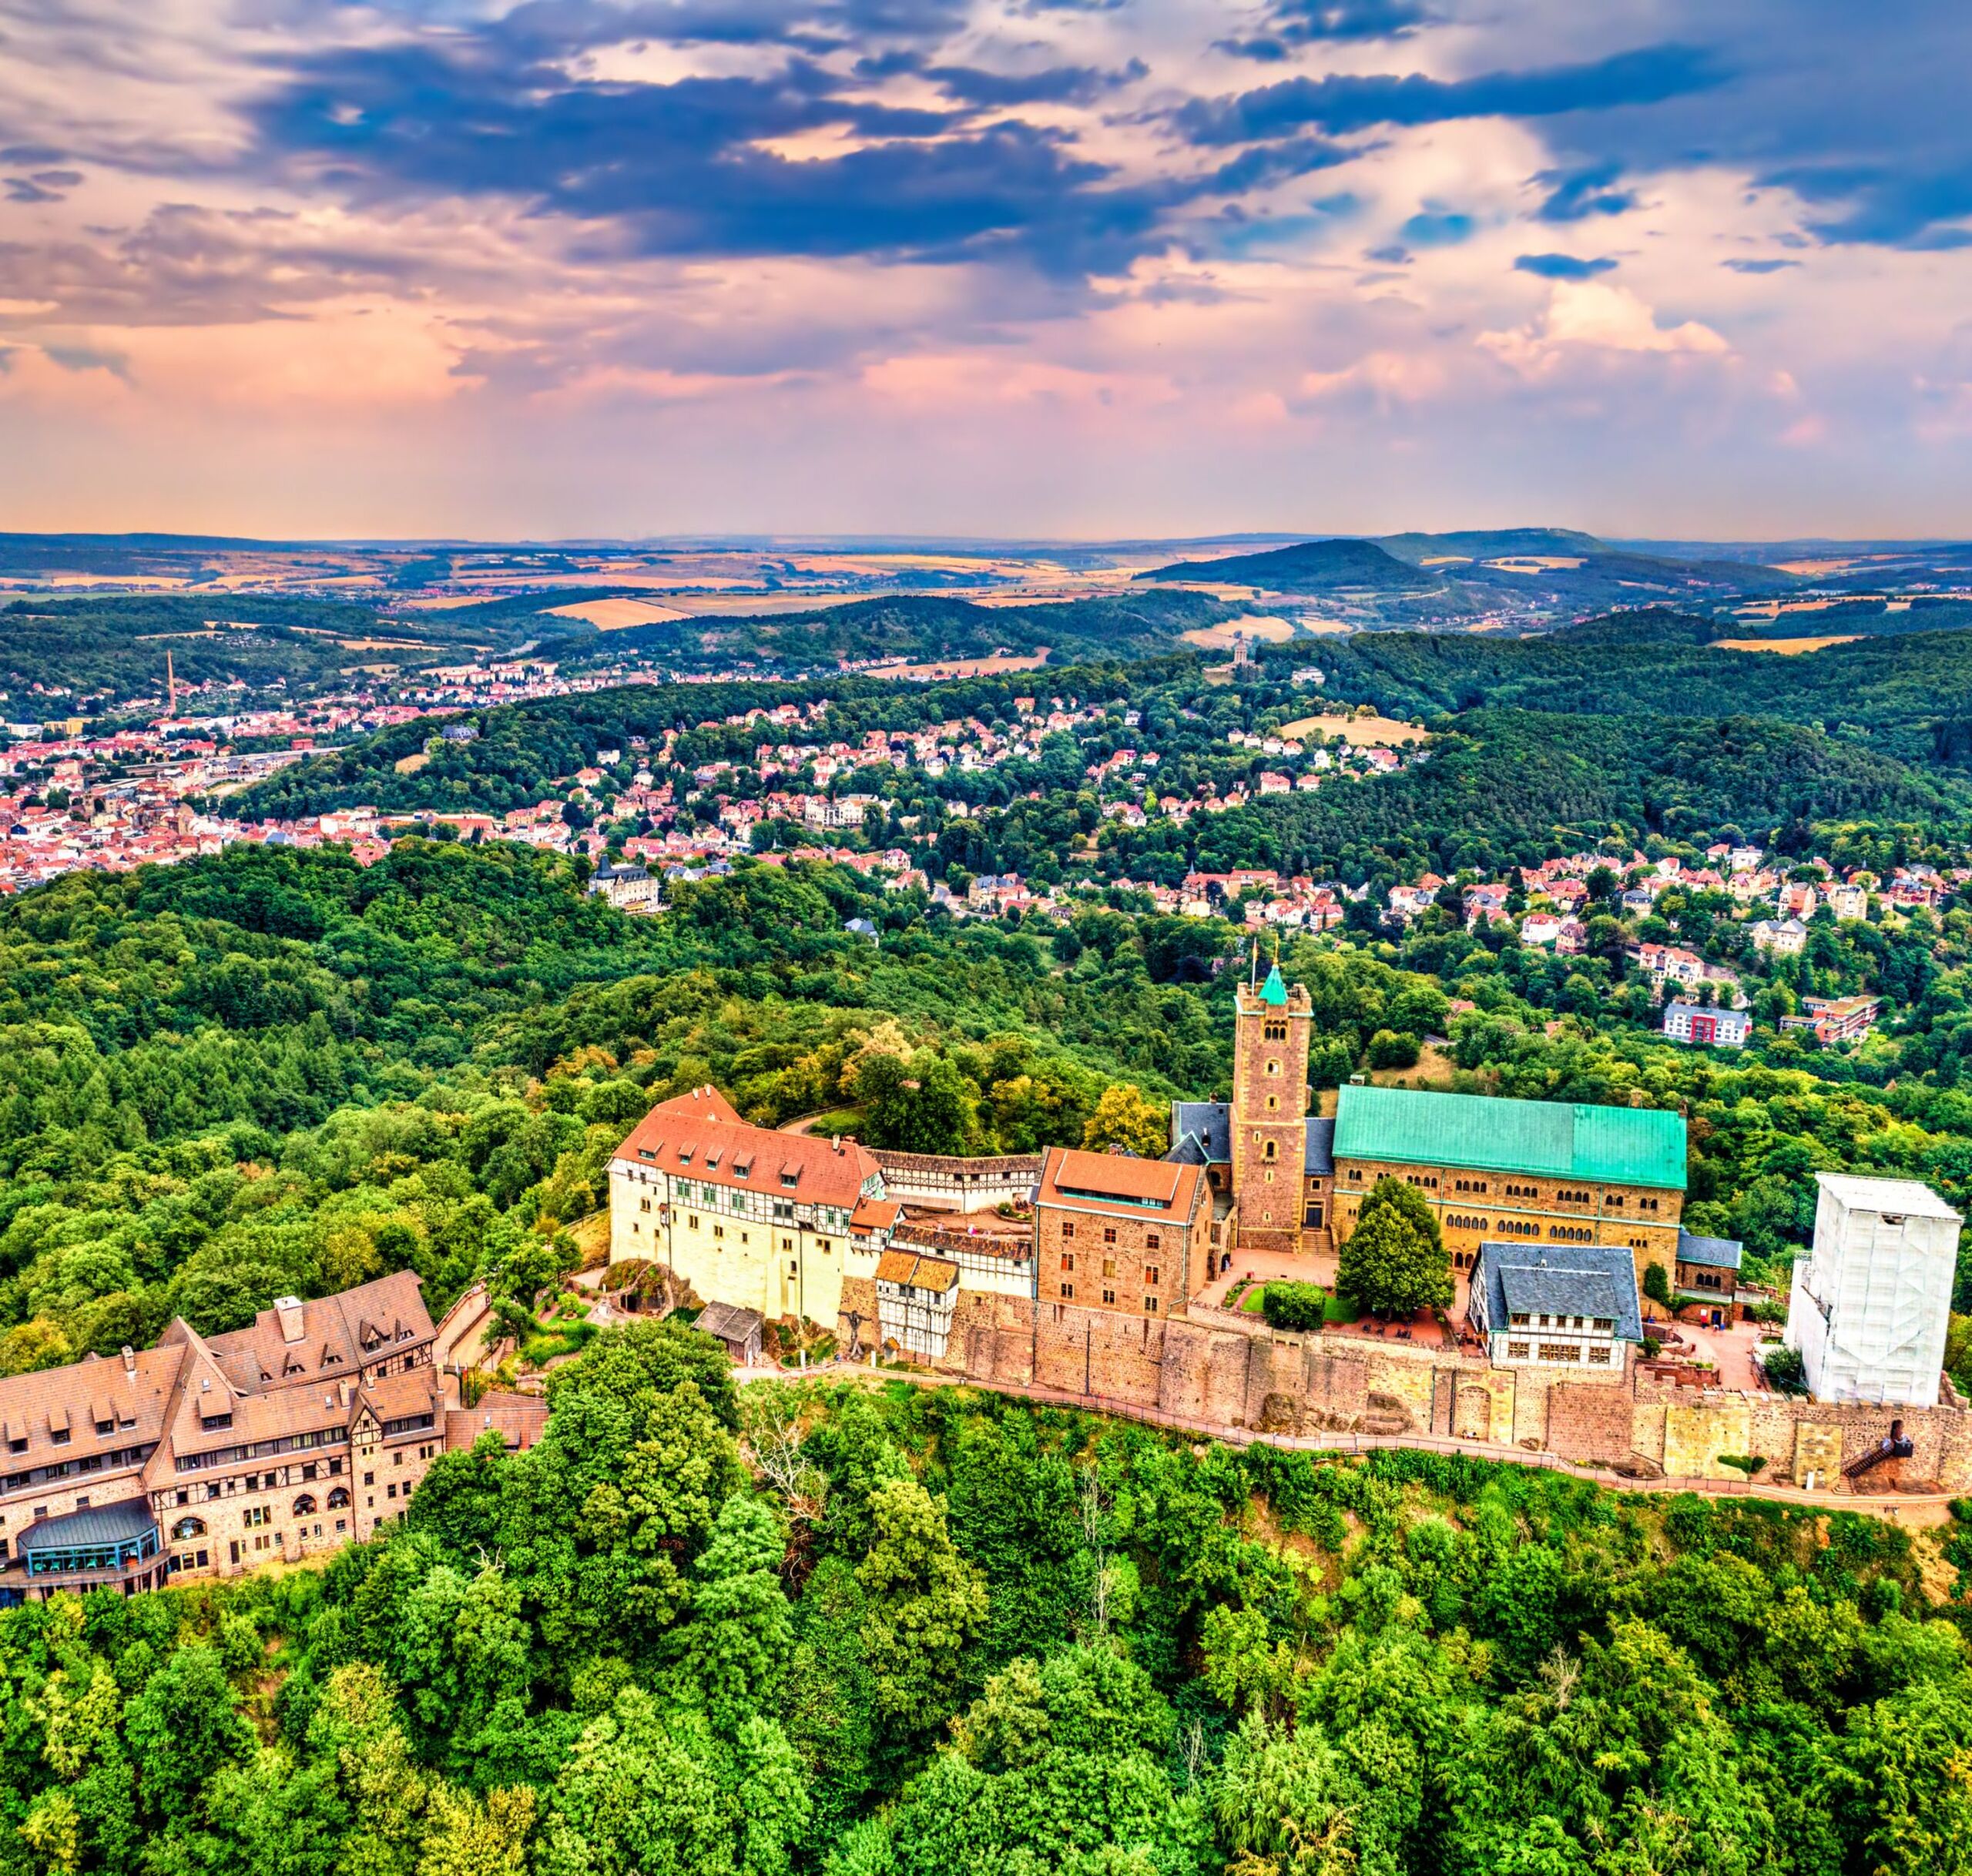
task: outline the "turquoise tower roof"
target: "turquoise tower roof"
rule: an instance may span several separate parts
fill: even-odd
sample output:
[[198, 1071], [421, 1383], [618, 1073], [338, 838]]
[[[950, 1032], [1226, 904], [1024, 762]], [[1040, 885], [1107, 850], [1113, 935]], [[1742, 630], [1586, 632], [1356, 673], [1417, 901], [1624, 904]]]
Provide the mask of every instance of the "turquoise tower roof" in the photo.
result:
[[1288, 1001], [1287, 993], [1276, 963], [1271, 968], [1260, 991], [1261, 1000], [1266, 1003], [1278, 1007], [1285, 1007]]

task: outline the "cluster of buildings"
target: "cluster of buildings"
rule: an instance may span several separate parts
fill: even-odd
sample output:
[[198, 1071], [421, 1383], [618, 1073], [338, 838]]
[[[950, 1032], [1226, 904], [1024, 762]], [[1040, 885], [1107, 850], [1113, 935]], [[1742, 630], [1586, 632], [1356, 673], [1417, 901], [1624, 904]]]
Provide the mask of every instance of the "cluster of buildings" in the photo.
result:
[[458, 1365], [484, 1298], [475, 1291], [434, 1326], [414, 1273], [399, 1272], [326, 1298], [281, 1298], [245, 1329], [206, 1337], [174, 1320], [156, 1346], [0, 1379], [0, 1606], [69, 1590], [109, 1588], [130, 1593], [189, 1577], [235, 1576], [268, 1563], [301, 1561], [367, 1537], [404, 1513], [434, 1456], [496, 1430], [510, 1446], [533, 1444], [545, 1421], [542, 1402], [500, 1395], [461, 1405]]
[[[1332, 1282], [1335, 1258], [1380, 1180], [1404, 1181], [1437, 1219], [1464, 1295], [1455, 1355], [1415, 1346], [1377, 1355], [1386, 1388], [1407, 1389], [1434, 1431], [1608, 1442], [1615, 1463], [1654, 1437], [1659, 1455], [1689, 1446], [1700, 1404], [1712, 1425], [1737, 1425], [1751, 1397], [1711, 1390], [1689, 1409], [1665, 1405], [1705, 1373], [1645, 1358], [1645, 1338], [1672, 1333], [1669, 1316], [1726, 1322], [1738, 1298], [1741, 1246], [1685, 1228], [1686, 1127], [1677, 1114], [1349, 1085], [1330, 1117], [1308, 1112], [1311, 1000], [1275, 972], [1238, 992], [1232, 1098], [1173, 1105], [1170, 1151], [1159, 1160], [1055, 1147], [1030, 1163], [995, 1162], [984, 1198], [1023, 1186], [1031, 1204], [1017, 1225], [974, 1223], [965, 1198], [938, 1198], [921, 1155], [907, 1169], [848, 1139], [808, 1140], [750, 1127], [710, 1088], [660, 1104], [627, 1139], [611, 1167], [612, 1263], [660, 1265], [709, 1305], [700, 1318], [742, 1356], [758, 1353], [764, 1324], [793, 1317], [834, 1328], [853, 1355], [874, 1350], [967, 1373], [1076, 1387], [1093, 1396], [1224, 1392], [1274, 1413], [1281, 1379], [1330, 1392], [1336, 1370], [1250, 1342], [1264, 1328], [1202, 1300], [1236, 1260], [1265, 1256]], [[1807, 1399], [1760, 1396], [1774, 1441], [1806, 1415], [1795, 1470], [1860, 1472], [1911, 1447], [1902, 1419], [1875, 1428], [1875, 1408], [1959, 1409], [1941, 1368], [1959, 1215], [1916, 1182], [1822, 1175], [1814, 1248], [1796, 1265], [1786, 1341], [1803, 1354]], [[1972, 1428], [1957, 1427], [1952, 1466], [1972, 1468]]]

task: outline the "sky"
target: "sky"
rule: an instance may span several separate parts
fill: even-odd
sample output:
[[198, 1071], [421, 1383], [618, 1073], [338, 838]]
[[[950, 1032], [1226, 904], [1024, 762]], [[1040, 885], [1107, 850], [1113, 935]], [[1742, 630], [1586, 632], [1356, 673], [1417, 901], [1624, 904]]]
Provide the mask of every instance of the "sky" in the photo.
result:
[[1082, 538], [1553, 524], [1617, 535], [1749, 538], [1972, 534], [1972, 8], [1954, 0], [0, 0], [0, 527], [330, 537], [602, 538], [723, 531]]

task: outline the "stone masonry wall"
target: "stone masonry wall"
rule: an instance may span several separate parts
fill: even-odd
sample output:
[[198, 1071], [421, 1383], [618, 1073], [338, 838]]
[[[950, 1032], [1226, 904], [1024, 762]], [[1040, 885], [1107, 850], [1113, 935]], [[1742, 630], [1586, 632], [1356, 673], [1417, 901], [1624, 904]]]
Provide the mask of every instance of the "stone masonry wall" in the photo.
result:
[[[1871, 1492], [1920, 1486], [1972, 1491], [1972, 1413], [1958, 1406], [1893, 1409], [1681, 1389], [1649, 1372], [1617, 1372], [1600, 1379], [1534, 1368], [1504, 1368], [1448, 1349], [1373, 1345], [1340, 1337], [1288, 1335], [1206, 1319], [1136, 1318], [1120, 1312], [961, 1290], [942, 1371], [1007, 1386], [1041, 1385], [1223, 1425], [1296, 1435], [1320, 1431], [1428, 1434], [1551, 1452], [1566, 1459], [1635, 1473], [1732, 1480], [1745, 1475], [1719, 1462], [1724, 1455], [1765, 1457], [1764, 1479], [1799, 1484], [1812, 1470], [1821, 1489], [1842, 1489], [1840, 1468], [1871, 1450], [1899, 1419], [1915, 1449], [1912, 1458], [1879, 1464], [1861, 1484]], [[874, 1288], [864, 1278], [845, 1282], [841, 1335], [847, 1343], [849, 1309], [874, 1320]]]

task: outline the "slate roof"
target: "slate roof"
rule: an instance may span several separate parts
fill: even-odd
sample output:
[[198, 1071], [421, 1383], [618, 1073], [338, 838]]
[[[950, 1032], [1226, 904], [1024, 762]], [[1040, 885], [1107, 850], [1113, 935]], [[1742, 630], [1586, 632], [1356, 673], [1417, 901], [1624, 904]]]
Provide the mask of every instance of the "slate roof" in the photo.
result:
[[1625, 1246], [1586, 1245], [1544, 1246], [1488, 1241], [1481, 1245], [1472, 1281], [1471, 1315], [1489, 1333], [1505, 1329], [1513, 1313], [1579, 1315], [1613, 1320], [1615, 1339], [1641, 1343], [1642, 1328], [1632, 1253]]
[[1739, 1241], [1696, 1235], [1680, 1228], [1676, 1259], [1681, 1263], [1737, 1271], [1741, 1267], [1742, 1246]]
[[1544, 1102], [1351, 1084], [1340, 1090], [1333, 1151], [1339, 1157], [1526, 1173], [1682, 1191], [1686, 1187], [1685, 1124], [1680, 1116], [1665, 1111]]
[[112, 1504], [91, 1507], [62, 1516], [36, 1521], [20, 1533], [16, 1549], [25, 1555], [45, 1549], [116, 1543], [139, 1539], [155, 1528], [157, 1520], [149, 1499], [142, 1497]]
[[1174, 1159], [1188, 1140], [1195, 1142], [1194, 1155], [1187, 1156], [1179, 1163], [1219, 1164], [1229, 1164], [1229, 1106], [1223, 1102], [1181, 1102], [1173, 1103]]
[[1336, 1124], [1336, 1118], [1310, 1116], [1306, 1121], [1306, 1172], [1311, 1175], [1330, 1176], [1333, 1171], [1333, 1146]]
[[[1220, 1102], [1182, 1102], [1173, 1103], [1173, 1147], [1165, 1157], [1169, 1163], [1207, 1166], [1230, 1164], [1229, 1104]], [[1329, 1177], [1333, 1174], [1334, 1119], [1310, 1116], [1306, 1118], [1306, 1172], [1310, 1175]]]

